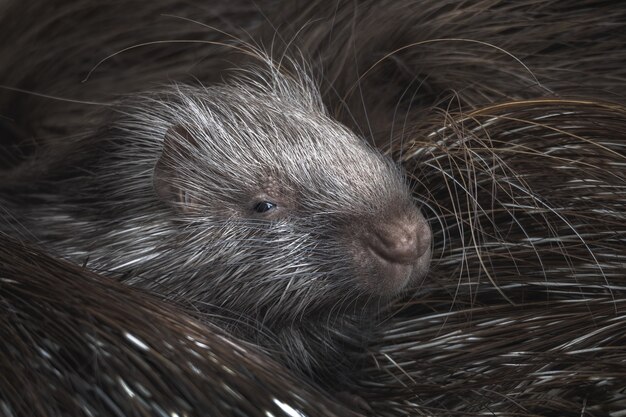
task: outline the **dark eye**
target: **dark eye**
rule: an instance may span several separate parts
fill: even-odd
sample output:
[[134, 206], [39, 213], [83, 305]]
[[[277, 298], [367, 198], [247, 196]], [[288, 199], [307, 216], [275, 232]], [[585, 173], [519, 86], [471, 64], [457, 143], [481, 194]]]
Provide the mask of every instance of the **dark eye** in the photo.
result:
[[258, 213], [263, 213], [267, 212], [276, 208], [276, 204], [275, 204], [271, 202], [270, 202], [265, 201], [257, 203], [254, 207], [254, 211]]

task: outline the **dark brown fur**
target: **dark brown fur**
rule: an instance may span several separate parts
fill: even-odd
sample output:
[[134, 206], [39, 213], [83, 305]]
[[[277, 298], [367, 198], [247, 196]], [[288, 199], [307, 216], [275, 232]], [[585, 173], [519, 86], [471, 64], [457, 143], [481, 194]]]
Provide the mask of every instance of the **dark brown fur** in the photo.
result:
[[626, 79], [626, 38], [623, 28], [626, 23], [626, 7], [620, 2], [601, 1], [569, 2], [564, 0], [528, 1], [456, 1], [384, 0], [313, 2], [304, 0], [290, 3], [290, 7], [278, 6], [275, 13], [266, 12], [273, 24], [267, 31], [266, 39], [277, 39], [275, 49], [282, 53], [281, 45], [287, 44], [289, 49], [296, 47], [310, 59], [319, 76], [327, 104], [336, 118], [382, 147], [387, 146], [392, 138], [406, 139], [406, 129], [431, 117], [433, 111], [471, 110], [494, 103], [543, 97], [597, 97], [611, 101], [626, 101], [624, 86]]
[[[165, 2], [153, 3], [148, 8], [143, 0], [102, 2], [86, 1], [69, 3], [61, 0], [51, 0], [17, 7], [13, 1], [4, 1], [0, 10], [3, 38], [0, 44], [0, 55], [5, 63], [13, 64], [0, 66], [0, 83], [4, 88], [0, 96], [2, 145], [9, 150], [0, 153], [0, 161], [3, 167], [15, 166], [36, 152], [38, 145], [66, 132], [73, 133], [56, 143], [53, 152], [62, 154], [73, 145], [73, 137], [84, 123], [86, 117], [95, 122], [101, 115], [100, 109], [110, 104], [116, 98], [174, 81], [193, 82], [199, 79], [207, 83], [219, 81], [221, 69], [232, 66], [228, 61], [229, 53], [236, 42], [230, 37], [216, 31], [211, 27], [216, 26], [236, 36], [253, 30], [262, 20], [255, 5], [247, 0], [237, 0], [220, 4]], [[17, 66], [34, 69], [38, 71], [16, 70]], [[29, 91], [33, 94], [10, 90], [6, 87]], [[195, 18], [201, 19], [199, 23], [189, 22]], [[61, 98], [53, 100], [41, 96]]]

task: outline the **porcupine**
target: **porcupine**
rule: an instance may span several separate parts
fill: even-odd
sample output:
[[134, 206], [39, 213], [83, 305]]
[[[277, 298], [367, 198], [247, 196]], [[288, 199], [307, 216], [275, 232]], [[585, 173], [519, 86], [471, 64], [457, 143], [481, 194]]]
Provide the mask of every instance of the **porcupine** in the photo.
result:
[[[316, 88], [303, 67], [293, 61], [273, 62], [269, 59], [220, 83], [188, 84], [154, 87], [155, 79], [163, 82], [189, 78], [185, 66], [190, 61], [203, 68], [195, 74], [211, 73], [213, 63], [195, 62], [191, 53], [170, 71], [160, 70], [162, 56], [118, 54], [115, 65], [131, 67], [130, 71], [107, 71], [97, 66], [92, 51], [105, 47], [116, 52], [140, 42], [135, 36], [144, 24], [127, 25], [128, 19], [101, 29], [110, 36], [103, 39], [92, 32], [97, 23], [119, 17], [116, 7], [88, 1], [75, 4], [51, 3], [59, 9], [41, 25], [10, 31], [24, 48], [9, 47], [15, 56], [32, 47], [51, 52], [21, 62], [34, 70], [5, 78], [14, 81], [1, 103], [16, 120], [14, 131], [28, 132], [40, 141], [33, 155], [9, 170], [2, 184], [3, 230], [43, 244], [50, 252], [187, 306], [222, 326], [231, 333], [262, 346], [278, 360], [328, 386], [338, 382], [353, 365], [345, 353], [360, 346], [377, 311], [407, 287], [420, 285], [430, 260], [430, 231], [397, 167], [327, 115]], [[175, 3], [162, 1], [142, 12], [143, 21], [162, 20], [160, 10]], [[16, 89], [83, 99], [52, 103]], [[169, 17], [183, 28], [190, 26], [194, 37], [198, 26], [182, 19]], [[20, 21], [7, 10], [4, 21]], [[74, 83], [86, 76], [89, 80], [79, 85]], [[106, 103], [84, 103], [85, 98]]]
[[219, 416], [340, 416], [357, 415], [329, 401], [327, 394], [299, 379], [252, 345], [238, 340], [215, 326], [199, 322], [173, 306], [141, 291], [90, 272], [79, 266], [53, 258], [41, 250], [0, 235], [0, 382], [0, 415], [9, 417], [58, 416], [135, 416], [158, 415]]

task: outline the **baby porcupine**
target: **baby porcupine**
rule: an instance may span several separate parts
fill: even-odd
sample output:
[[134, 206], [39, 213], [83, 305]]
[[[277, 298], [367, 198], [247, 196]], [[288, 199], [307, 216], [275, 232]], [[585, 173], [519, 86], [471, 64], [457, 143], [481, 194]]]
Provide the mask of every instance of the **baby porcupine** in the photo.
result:
[[57, 254], [105, 274], [148, 289], [218, 319], [232, 332], [269, 348], [291, 367], [316, 374], [334, 371], [337, 363], [344, 360], [340, 345], [363, 337], [362, 326], [367, 326], [379, 307], [407, 287], [419, 284], [426, 273], [430, 257], [430, 232], [397, 168], [345, 128], [328, 117], [312, 81], [301, 71], [296, 75], [286, 75], [270, 61], [265, 69], [254, 69], [227, 84], [201, 87], [179, 85], [127, 98], [105, 110], [107, 115], [94, 118], [105, 122], [92, 125], [86, 117], [84, 128], [60, 161], [42, 161], [44, 174], [25, 182], [14, 179], [4, 187], [2, 201], [14, 220], [2, 224], [8, 233], [19, 223]]

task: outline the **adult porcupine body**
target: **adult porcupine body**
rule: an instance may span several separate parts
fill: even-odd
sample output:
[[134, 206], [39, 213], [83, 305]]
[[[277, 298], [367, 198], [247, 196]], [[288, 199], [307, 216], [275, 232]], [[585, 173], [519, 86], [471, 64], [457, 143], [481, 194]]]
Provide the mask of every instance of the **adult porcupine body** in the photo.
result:
[[[450, 1], [394, 0], [336, 1], [330, 6], [324, 1], [302, 1], [290, 2], [290, 7], [279, 6], [275, 12], [266, 14], [275, 25], [265, 28], [267, 42], [276, 38], [275, 26], [290, 49], [296, 45], [309, 57], [315, 72], [321, 74], [323, 97], [333, 116], [380, 146], [387, 146], [391, 138], [405, 137], [413, 124], [430, 119], [432, 111], [469, 110], [504, 101], [556, 97], [597, 97], [610, 101], [626, 102], [623, 86], [626, 79], [626, 36], [623, 29], [626, 24], [626, 8], [622, 2], [593, 1], [571, 2], [566, 0], [526, 1]], [[277, 41], [275, 49], [282, 53], [281, 43]]]
[[[199, 84], [172, 83], [188, 77], [181, 62], [169, 67], [180, 55], [119, 55], [120, 65], [132, 70], [105, 71], [95, 83], [93, 51], [106, 47], [116, 53], [137, 43], [136, 35], [142, 26], [163, 18], [161, 10], [171, 2], [142, 3], [144, 20], [133, 26], [115, 7], [85, 0], [77, 5], [57, 2], [51, 17], [10, 32], [25, 48], [40, 48], [46, 55], [26, 60], [3, 93], [4, 111], [15, 115], [14, 131], [28, 132], [40, 143], [26, 160], [7, 170], [2, 186], [3, 230], [43, 244], [52, 253], [183, 304], [219, 323], [233, 334], [259, 344], [289, 366], [329, 384], [343, 376], [337, 365], [355, 366], [346, 357], [346, 350], [360, 346], [378, 309], [407, 287], [420, 285], [430, 260], [430, 231], [396, 166], [327, 115], [319, 94], [304, 68], [285, 60], [276, 63], [268, 59], [219, 84], [211, 83], [216, 74], [209, 58], [181, 52], [183, 58], [194, 63]], [[73, 92], [90, 101], [39, 102], [40, 98], [26, 95], [31, 106], [23, 103], [24, 93], [16, 89], [67, 96]], [[8, 22], [20, 16], [21, 6], [14, 4], [2, 18]], [[93, 34], [93, 26], [107, 21], [105, 40]], [[197, 37], [194, 22], [171, 18], [193, 29], [188, 37]], [[41, 60], [54, 69], [46, 74]], [[155, 86], [156, 79], [171, 86]]]
[[1, 416], [11, 417], [54, 416], [127, 416], [166, 415], [211, 416], [346, 416], [354, 414], [330, 402], [327, 394], [323, 394], [304, 381], [294, 378], [287, 369], [277, 364], [251, 344], [239, 341], [220, 329], [197, 321], [172, 306], [142, 292], [90, 272], [79, 266], [56, 259], [37, 249], [0, 235], [0, 412]]

